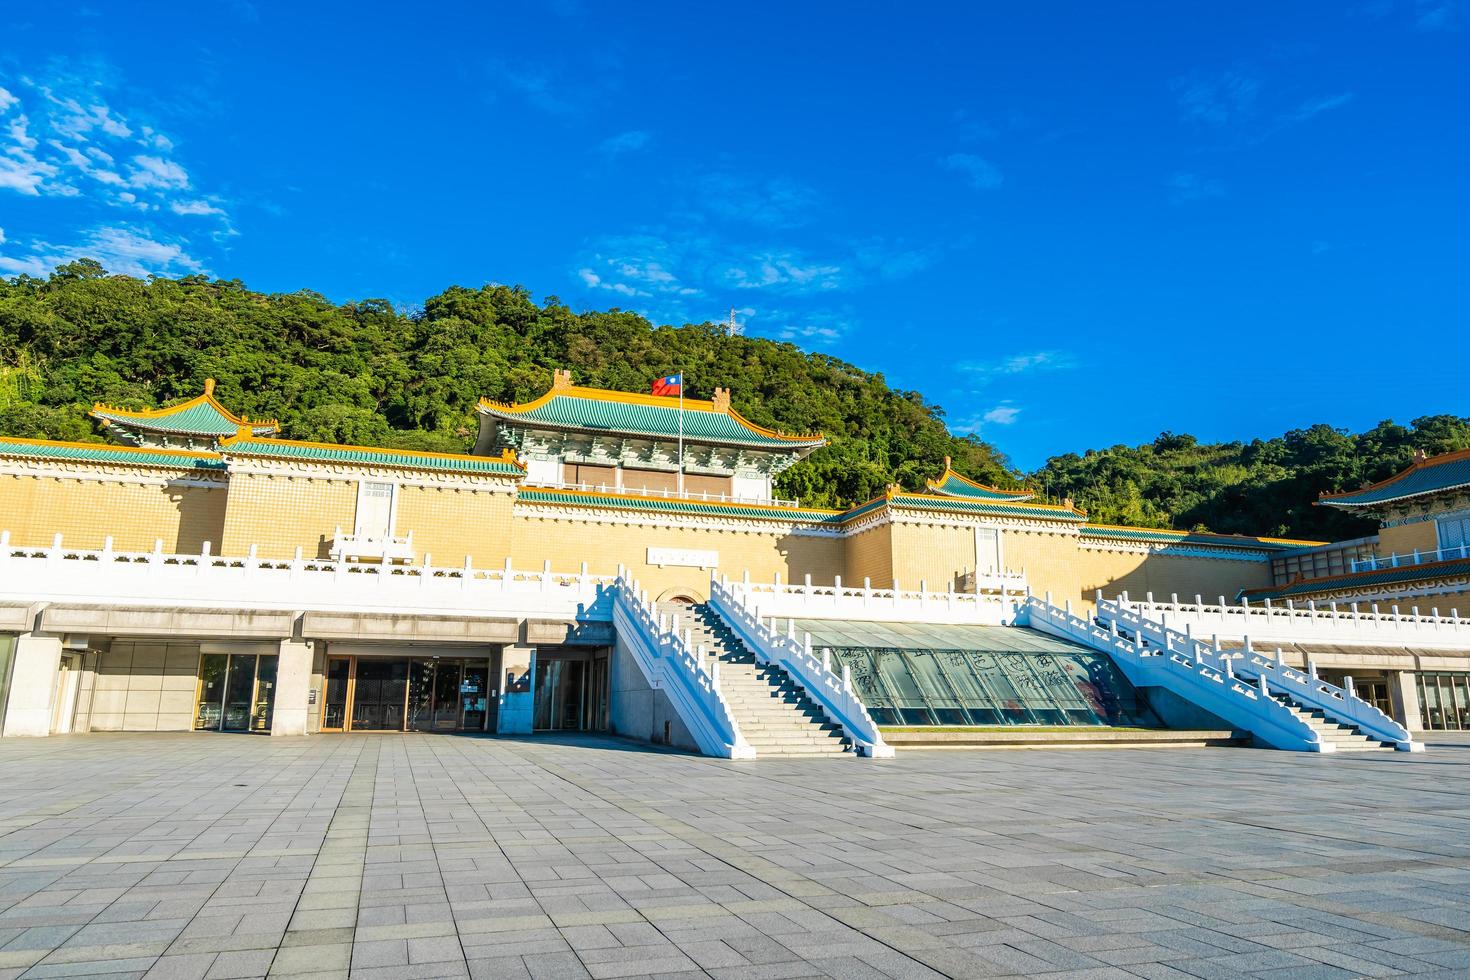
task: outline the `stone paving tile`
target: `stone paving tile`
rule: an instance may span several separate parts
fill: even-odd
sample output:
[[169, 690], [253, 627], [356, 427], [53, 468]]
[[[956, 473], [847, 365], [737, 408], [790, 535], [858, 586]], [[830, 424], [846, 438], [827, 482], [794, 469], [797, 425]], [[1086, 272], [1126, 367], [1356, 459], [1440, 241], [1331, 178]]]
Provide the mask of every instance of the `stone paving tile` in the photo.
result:
[[1470, 976], [1470, 740], [1447, 739], [1425, 755], [1337, 759], [1249, 750], [1034, 751], [1023, 753], [908, 753], [889, 763], [825, 760], [734, 763], [649, 750], [608, 738], [503, 739], [421, 736], [322, 736], [300, 739], [179, 735], [95, 735], [0, 743], [0, 977], [145, 976], [161, 980], [234, 980], [247, 977], [342, 978], [833, 977], [1283, 978]]

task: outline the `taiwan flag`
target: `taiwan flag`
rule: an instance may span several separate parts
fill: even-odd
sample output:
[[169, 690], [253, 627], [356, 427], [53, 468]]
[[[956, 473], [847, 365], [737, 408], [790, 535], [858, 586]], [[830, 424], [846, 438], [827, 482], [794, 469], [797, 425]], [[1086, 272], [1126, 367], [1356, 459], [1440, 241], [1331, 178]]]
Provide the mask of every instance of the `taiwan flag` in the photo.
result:
[[682, 373], [658, 378], [652, 384], [652, 394], [656, 396], [673, 397], [682, 396], [682, 388], [683, 382]]

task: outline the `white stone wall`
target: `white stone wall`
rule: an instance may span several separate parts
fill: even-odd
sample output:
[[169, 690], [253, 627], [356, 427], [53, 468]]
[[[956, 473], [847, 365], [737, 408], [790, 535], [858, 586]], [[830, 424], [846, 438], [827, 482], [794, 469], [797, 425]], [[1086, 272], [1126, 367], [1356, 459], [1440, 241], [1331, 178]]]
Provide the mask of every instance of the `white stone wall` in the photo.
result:
[[115, 640], [98, 658], [91, 703], [90, 724], [91, 731], [179, 731], [192, 729], [196, 701], [200, 647], [197, 642], [170, 642], [139, 640]]

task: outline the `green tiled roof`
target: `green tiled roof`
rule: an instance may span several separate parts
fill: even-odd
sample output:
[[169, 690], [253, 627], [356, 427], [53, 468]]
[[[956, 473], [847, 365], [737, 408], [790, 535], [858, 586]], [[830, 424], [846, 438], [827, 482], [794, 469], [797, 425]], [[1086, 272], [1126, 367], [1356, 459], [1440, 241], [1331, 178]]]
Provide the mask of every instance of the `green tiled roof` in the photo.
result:
[[1027, 500], [1033, 496], [1032, 492], [1027, 490], [1007, 491], [977, 484], [951, 471], [946, 471], [940, 481], [929, 484], [929, 489], [933, 492], [945, 495], [976, 500], [1017, 502]]
[[1339, 507], [1362, 507], [1391, 502], [1407, 498], [1470, 487], [1470, 450], [1463, 450], [1420, 462], [1389, 479], [1357, 491], [1322, 496], [1318, 501], [1320, 505]]
[[[646, 436], [674, 439], [679, 435], [681, 414], [678, 399], [660, 398], [616, 392], [599, 393], [596, 389], [573, 388], [554, 391], [524, 406], [505, 406], [481, 400], [479, 411], [512, 424], [532, 423], [552, 428]], [[788, 450], [811, 449], [825, 444], [820, 436], [786, 436], [751, 424], [732, 411], [716, 409], [707, 401], [685, 400], [682, 415], [683, 436], [689, 442]]]
[[1272, 599], [1377, 586], [1395, 585], [1421, 580], [1427, 581], [1470, 574], [1470, 559], [1457, 559], [1449, 561], [1339, 575], [1296, 582], [1280, 587], [1246, 590], [1240, 594], [1251, 599]]
[[1276, 539], [1267, 539], [1243, 536], [1215, 534], [1206, 532], [1181, 532], [1162, 529], [1115, 527], [1084, 525], [1078, 530], [1082, 536], [1115, 538], [1150, 542], [1247, 548], [1255, 550], [1284, 551], [1302, 548], [1305, 542]]
[[569, 491], [522, 488], [517, 495], [518, 502], [591, 507], [603, 506], [663, 513], [689, 514], [705, 516], [749, 518], [808, 523], [835, 524], [847, 517], [844, 513], [794, 508], [754, 506], [750, 505], [634, 495], [619, 495], [580, 491]]
[[275, 421], [263, 420], [249, 422], [232, 414], [212, 396], [212, 383], [204, 394], [175, 406], [162, 409], [133, 411], [97, 403], [90, 414], [99, 419], [122, 428], [182, 435], [222, 437], [236, 435], [242, 426], [249, 425], [254, 435], [272, 434], [280, 428]]
[[222, 460], [216, 455], [153, 449], [138, 449], [107, 444], [92, 444], [0, 438], [0, 455], [6, 456], [63, 461], [162, 467], [189, 470], [221, 470], [225, 468]]
[[1083, 520], [1083, 516], [1063, 507], [1013, 502], [963, 499], [920, 494], [900, 493], [890, 498], [890, 503], [901, 506], [918, 507], [962, 513], [1006, 517], [1028, 517], [1077, 522]]
[[504, 458], [432, 453], [269, 439], [236, 438], [220, 442], [220, 451], [225, 457], [242, 456], [393, 467], [516, 477], [523, 476], [523, 469]]

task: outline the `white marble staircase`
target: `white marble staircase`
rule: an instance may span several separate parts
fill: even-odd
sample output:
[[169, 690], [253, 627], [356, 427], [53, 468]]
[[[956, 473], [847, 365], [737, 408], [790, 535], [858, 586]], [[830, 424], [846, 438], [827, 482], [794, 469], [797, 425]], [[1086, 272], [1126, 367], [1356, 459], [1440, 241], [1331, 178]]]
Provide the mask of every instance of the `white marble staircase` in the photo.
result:
[[1343, 724], [1329, 718], [1320, 709], [1310, 709], [1292, 700], [1284, 694], [1274, 692], [1271, 696], [1316, 731], [1324, 746], [1331, 745], [1333, 752], [1396, 752], [1394, 745], [1375, 740], [1364, 734], [1356, 727]]
[[719, 659], [719, 688], [741, 732], [759, 758], [807, 756], [840, 756], [852, 750], [841, 728], [831, 723], [821, 710], [781, 668], [760, 663], [707, 605], [659, 604], [659, 613], [678, 617], [678, 631], [689, 630], [689, 650], [704, 648], [706, 656]]

